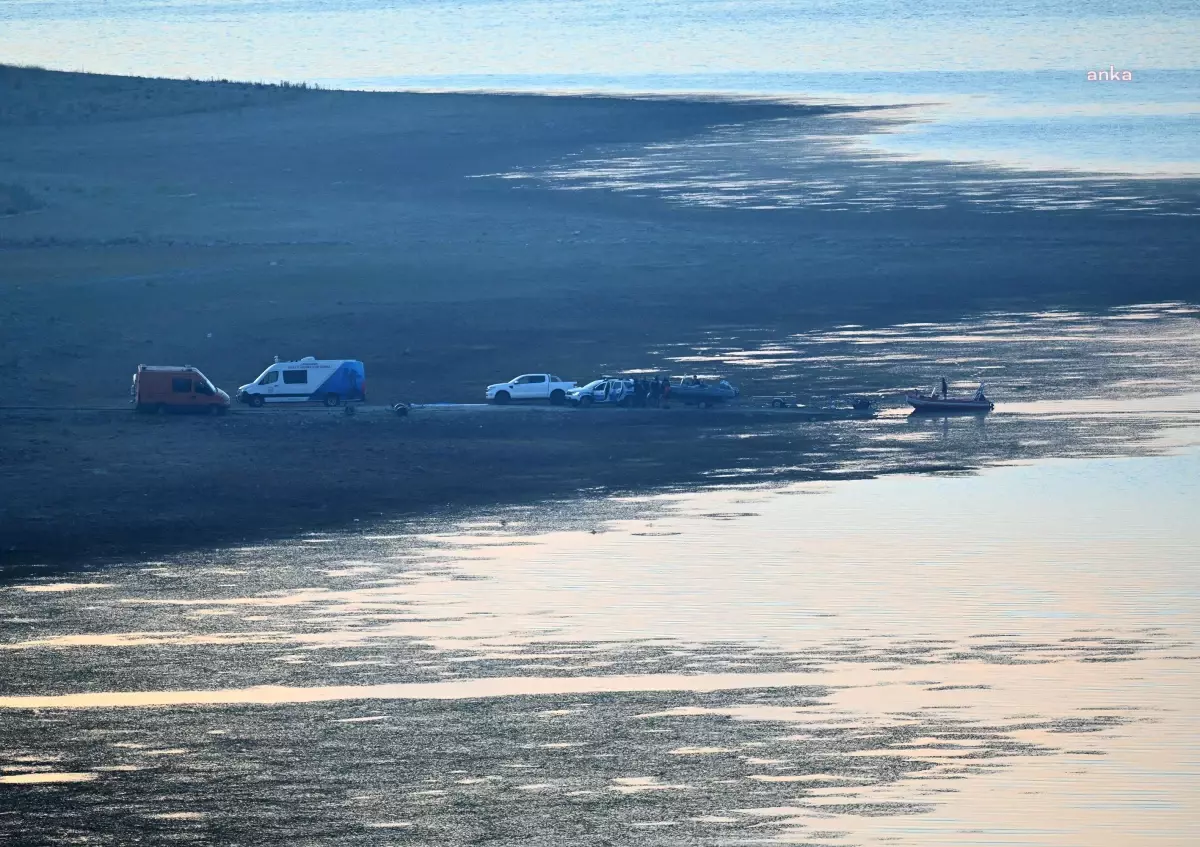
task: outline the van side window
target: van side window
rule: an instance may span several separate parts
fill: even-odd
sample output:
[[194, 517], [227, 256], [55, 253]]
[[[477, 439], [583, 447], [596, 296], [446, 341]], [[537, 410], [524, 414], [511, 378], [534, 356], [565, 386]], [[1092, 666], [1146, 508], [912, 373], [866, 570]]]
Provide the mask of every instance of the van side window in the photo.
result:
[[278, 381], [279, 371], [271, 371], [263, 376], [259, 381], [258, 384], [263, 385], [272, 384]]
[[303, 384], [307, 383], [308, 370], [287, 370], [283, 372], [283, 382], [286, 384]]
[[191, 393], [192, 389], [192, 381], [188, 378], [181, 378], [177, 377], [172, 379], [172, 393]]

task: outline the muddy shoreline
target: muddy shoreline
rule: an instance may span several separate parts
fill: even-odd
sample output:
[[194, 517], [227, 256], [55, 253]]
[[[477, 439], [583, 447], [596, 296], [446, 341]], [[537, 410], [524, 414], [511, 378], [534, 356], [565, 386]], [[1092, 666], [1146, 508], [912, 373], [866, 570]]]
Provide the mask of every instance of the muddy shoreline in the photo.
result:
[[[0, 577], [14, 577], [41, 566], [65, 567], [125, 556], [151, 557], [189, 549], [243, 544], [394, 519], [486, 505], [505, 506], [590, 493], [646, 491], [716, 483], [712, 472], [736, 467], [740, 483], [820, 478], [836, 471], [836, 461], [804, 457], [831, 435], [825, 426], [798, 427], [774, 414], [704, 412], [695, 409], [586, 411], [512, 408], [494, 411], [416, 413], [404, 420], [382, 412], [347, 417], [339, 412], [275, 410], [235, 413], [222, 418], [146, 418], [123, 412], [10, 412], [0, 423], [5, 468], [0, 533], [5, 545]], [[941, 460], [907, 468], [931, 470], [951, 467]]]

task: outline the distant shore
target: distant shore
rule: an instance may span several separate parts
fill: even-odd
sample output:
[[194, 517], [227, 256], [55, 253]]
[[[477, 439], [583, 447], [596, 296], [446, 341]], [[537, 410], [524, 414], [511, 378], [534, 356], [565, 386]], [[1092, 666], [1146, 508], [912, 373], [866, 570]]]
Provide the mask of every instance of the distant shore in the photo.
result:
[[[1194, 296], [1200, 248], [1191, 219], [1064, 210], [990, 215], [958, 209], [831, 213], [812, 210], [729, 210], [682, 207], [626, 192], [544, 190], [489, 176], [631, 144], [685, 140], [713, 126], [780, 117], [822, 120], [829, 110], [768, 104], [582, 97], [385, 94], [98, 76], [0, 67], [0, 350], [5, 405], [84, 406], [124, 402], [137, 363], [193, 363], [227, 391], [253, 378], [275, 356], [350, 356], [364, 361], [372, 401], [478, 401], [486, 383], [549, 368], [573, 380], [629, 368], [679, 369], [671, 358], [732, 326], [785, 334], [823, 326], [945, 319], [992, 308], [1092, 307]], [[255, 528], [302, 527], [322, 501], [332, 524], [351, 515], [500, 500], [517, 492], [553, 496], [619, 479], [632, 484], [694, 480], [735, 454], [692, 450], [701, 429], [654, 424], [644, 441], [606, 425], [509, 433], [500, 440], [525, 465], [507, 479], [479, 436], [451, 427], [418, 449], [389, 425], [368, 437], [379, 453], [355, 453], [344, 428], [303, 430], [334, 441], [305, 444], [300, 458], [254, 470], [264, 449], [279, 455], [295, 435], [273, 428], [250, 435], [239, 418], [205, 430], [206, 421], [91, 423], [50, 417], [43, 421], [0, 419], [0, 550], [19, 547], [24, 560], [137, 550], [151, 536], [202, 546], [223, 533], [235, 511], [251, 537]], [[747, 394], [798, 388], [809, 379], [802, 367], [730, 373]], [[643, 476], [577, 456], [595, 449], [654, 464]], [[413, 448], [430, 452], [428, 481], [407, 486]], [[151, 529], [129, 498], [142, 484], [157, 517]], [[305, 470], [345, 449], [357, 458], [314, 474]], [[743, 439], [737, 457], [780, 447]], [[185, 484], [180, 462], [200, 469], [197, 485]], [[546, 464], [525, 461], [540, 448]]]

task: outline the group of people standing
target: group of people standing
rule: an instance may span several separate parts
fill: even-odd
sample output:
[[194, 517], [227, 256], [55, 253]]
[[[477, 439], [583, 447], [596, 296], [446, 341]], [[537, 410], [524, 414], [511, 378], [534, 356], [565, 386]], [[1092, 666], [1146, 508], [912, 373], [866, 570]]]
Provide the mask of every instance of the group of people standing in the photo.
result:
[[636, 407], [661, 407], [667, 404], [670, 394], [670, 384], [669, 377], [662, 377], [656, 376], [652, 379], [633, 378], [632, 405]]

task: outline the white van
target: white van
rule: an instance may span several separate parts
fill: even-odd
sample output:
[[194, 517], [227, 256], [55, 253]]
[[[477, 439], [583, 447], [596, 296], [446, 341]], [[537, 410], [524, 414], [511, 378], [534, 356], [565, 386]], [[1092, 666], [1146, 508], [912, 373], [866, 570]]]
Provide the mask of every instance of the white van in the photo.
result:
[[344, 402], [365, 402], [365, 371], [362, 362], [355, 360], [319, 360], [310, 356], [294, 362], [277, 362], [268, 367], [255, 381], [239, 388], [237, 395], [239, 401], [258, 408], [266, 403], [296, 403], [319, 402], [332, 407]]

